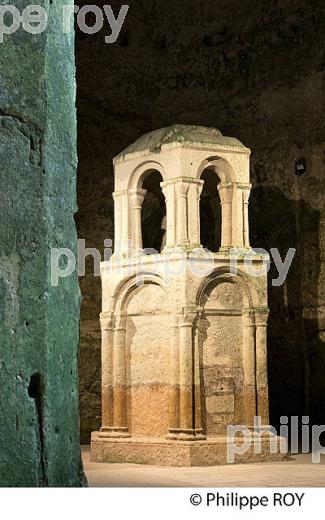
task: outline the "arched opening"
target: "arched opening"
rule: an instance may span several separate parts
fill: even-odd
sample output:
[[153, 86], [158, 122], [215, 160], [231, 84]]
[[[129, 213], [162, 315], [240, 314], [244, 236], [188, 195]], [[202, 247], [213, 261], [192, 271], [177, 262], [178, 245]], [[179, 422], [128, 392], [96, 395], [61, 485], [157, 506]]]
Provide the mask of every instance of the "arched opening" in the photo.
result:
[[[123, 312], [127, 315], [126, 324], [125, 346], [126, 360], [127, 401], [127, 424], [130, 434], [137, 437], [149, 436], [154, 437], [164, 437], [168, 431], [168, 416], [170, 393], [170, 386], [169, 339], [170, 316], [169, 312], [170, 306], [166, 291], [159, 285], [145, 279], [141, 286], [133, 288], [123, 306]], [[148, 301], [150, 301], [150, 309], [148, 309]], [[159, 337], [156, 335], [159, 329]]]
[[207, 436], [224, 435], [229, 424], [243, 424], [242, 393], [243, 369], [241, 349], [243, 338], [242, 315], [245, 297], [241, 285], [236, 281], [227, 277], [219, 277], [210, 281], [199, 300], [203, 310], [199, 330], [199, 344], [201, 387], [202, 424], [204, 432]]
[[201, 243], [203, 247], [211, 251], [218, 251], [221, 245], [221, 210], [220, 199], [218, 191], [218, 187], [220, 180], [218, 176], [214, 170], [210, 168], [206, 168], [202, 173], [201, 178], [204, 182], [200, 200], [200, 229]]
[[164, 246], [166, 225], [166, 208], [165, 199], [160, 184], [164, 180], [158, 170], [152, 170], [145, 178], [141, 187], [147, 191], [142, 205], [141, 222], [143, 249], [154, 249], [158, 254]]

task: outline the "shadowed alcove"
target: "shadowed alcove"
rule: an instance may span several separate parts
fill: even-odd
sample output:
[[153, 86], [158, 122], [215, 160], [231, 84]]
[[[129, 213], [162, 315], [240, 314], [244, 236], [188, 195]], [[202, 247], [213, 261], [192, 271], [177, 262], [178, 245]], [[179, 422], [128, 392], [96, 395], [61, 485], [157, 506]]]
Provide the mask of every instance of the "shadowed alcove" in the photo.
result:
[[143, 248], [148, 250], [153, 249], [159, 253], [162, 247], [165, 233], [165, 218], [166, 212], [165, 199], [160, 184], [163, 180], [161, 174], [156, 170], [154, 170], [145, 177], [142, 187], [147, 192], [143, 201], [141, 219], [142, 232]]
[[202, 172], [201, 178], [204, 182], [200, 200], [200, 229], [201, 243], [203, 247], [213, 252], [215, 252], [219, 250], [221, 243], [221, 210], [220, 199], [218, 191], [218, 186], [220, 180], [216, 172], [208, 168]]

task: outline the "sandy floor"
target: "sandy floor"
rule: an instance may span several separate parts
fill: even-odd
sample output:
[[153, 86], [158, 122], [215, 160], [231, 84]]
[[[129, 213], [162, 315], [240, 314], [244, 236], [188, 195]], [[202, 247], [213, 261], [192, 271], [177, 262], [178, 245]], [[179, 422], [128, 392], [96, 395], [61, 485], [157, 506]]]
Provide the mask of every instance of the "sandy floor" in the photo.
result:
[[321, 464], [312, 464], [311, 454], [292, 455], [292, 460], [286, 462], [220, 466], [208, 467], [196, 467], [184, 468], [149, 466], [130, 464], [103, 464], [90, 462], [90, 451], [88, 446], [83, 446], [82, 451], [84, 466], [88, 480], [89, 486], [94, 487], [238, 487], [294, 487], [306, 486], [319, 487], [325, 486], [325, 457], [321, 457]]

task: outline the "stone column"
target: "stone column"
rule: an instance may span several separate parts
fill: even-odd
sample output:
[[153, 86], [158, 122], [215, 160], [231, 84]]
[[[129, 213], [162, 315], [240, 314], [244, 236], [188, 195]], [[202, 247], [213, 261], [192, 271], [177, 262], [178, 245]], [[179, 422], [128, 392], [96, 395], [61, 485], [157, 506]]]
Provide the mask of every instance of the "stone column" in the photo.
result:
[[123, 191], [116, 191], [113, 193], [114, 205], [114, 237], [115, 235], [114, 244], [114, 254], [120, 254], [122, 246], [122, 199]]
[[267, 329], [268, 311], [263, 312], [259, 312], [255, 314], [256, 326], [256, 376], [257, 398], [257, 415], [261, 417], [261, 421], [262, 425], [269, 425], [269, 414], [268, 391], [267, 364]]
[[200, 180], [193, 179], [189, 184], [188, 199], [188, 238], [191, 245], [198, 247], [200, 246], [200, 197], [203, 187], [204, 181]]
[[114, 387], [113, 391], [114, 401], [114, 424], [112, 429], [117, 436], [129, 436], [127, 422], [127, 407], [126, 384], [126, 368], [125, 347], [126, 325], [126, 317], [122, 316], [116, 317], [116, 322], [114, 330], [114, 374], [113, 379]]
[[193, 322], [197, 313], [190, 308], [185, 308], [179, 324], [180, 341], [179, 350], [179, 360], [180, 400], [180, 437], [186, 439], [195, 437], [195, 429], [193, 412], [194, 396], [193, 363], [193, 359], [194, 355], [193, 350]]
[[124, 190], [119, 191], [115, 191], [113, 194], [114, 202], [114, 219], [115, 237], [115, 241], [114, 254], [120, 255], [128, 253], [130, 248], [130, 243], [129, 239], [130, 233], [129, 202], [128, 197], [128, 191]]
[[219, 184], [218, 189], [220, 198], [221, 208], [221, 249], [229, 249], [232, 245], [232, 229], [233, 225], [232, 212], [233, 184]]
[[179, 431], [180, 394], [179, 379], [179, 368], [180, 364], [179, 351], [179, 330], [176, 316], [174, 317], [170, 329], [170, 368], [171, 366], [170, 380], [169, 409], [169, 434], [166, 436], [171, 439], [175, 439]]
[[176, 213], [175, 208], [175, 182], [174, 181], [170, 182], [162, 182], [160, 185], [164, 194], [166, 202], [166, 215], [167, 219], [166, 236], [166, 249], [175, 247], [176, 243], [176, 224], [175, 217]]
[[113, 391], [113, 352], [114, 330], [114, 325], [113, 314], [107, 315], [101, 315], [100, 319], [101, 327], [101, 349], [102, 371], [102, 424], [101, 431], [108, 431], [109, 428], [113, 426], [114, 422]]
[[102, 347], [101, 351], [102, 363], [102, 424], [101, 431], [108, 431], [109, 428], [113, 426], [114, 422], [113, 385], [113, 354], [114, 332], [114, 319], [112, 314], [108, 315], [101, 315], [100, 320], [102, 339]]
[[200, 346], [199, 344], [200, 330], [201, 310], [195, 321], [193, 326], [194, 330], [194, 370], [194, 410], [195, 408], [194, 417], [194, 421], [195, 433], [200, 439], [204, 439], [202, 424], [201, 387], [200, 362], [200, 354], [199, 350]]
[[143, 189], [131, 189], [130, 192], [132, 208], [132, 237], [131, 241], [132, 245], [132, 249], [136, 251], [142, 250], [143, 246], [142, 240], [141, 217], [143, 200], [147, 192]]
[[177, 198], [177, 245], [181, 246], [189, 244], [188, 227], [188, 206], [187, 195], [189, 188], [189, 182], [181, 180], [176, 181], [175, 186]]
[[243, 199], [243, 195], [242, 184], [234, 182], [232, 185], [233, 190], [232, 197], [232, 208], [231, 215], [232, 229], [231, 246], [235, 248], [244, 248], [244, 218]]
[[251, 184], [247, 184], [249, 185], [244, 185], [242, 186], [243, 198], [243, 242], [244, 247], [248, 248], [250, 247], [249, 236], [249, 215], [248, 213], [249, 199], [251, 188]]
[[255, 321], [253, 312], [249, 310], [243, 313], [243, 327], [242, 350], [242, 357], [244, 381], [243, 396], [243, 413], [244, 425], [249, 426], [254, 426], [254, 418], [256, 414], [256, 394], [255, 349]]

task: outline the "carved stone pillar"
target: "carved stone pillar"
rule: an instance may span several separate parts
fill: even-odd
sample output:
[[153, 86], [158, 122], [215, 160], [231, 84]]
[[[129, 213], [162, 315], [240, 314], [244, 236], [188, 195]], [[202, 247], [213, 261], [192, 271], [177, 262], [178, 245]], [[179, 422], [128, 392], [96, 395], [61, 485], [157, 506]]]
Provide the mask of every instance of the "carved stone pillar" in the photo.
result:
[[113, 390], [114, 410], [114, 422], [112, 430], [114, 431], [116, 436], [129, 436], [127, 422], [127, 406], [126, 383], [126, 366], [125, 347], [126, 325], [126, 317], [122, 316], [117, 316], [114, 331], [114, 371], [113, 382], [114, 386]]
[[129, 219], [129, 215], [128, 192], [124, 190], [119, 191], [115, 191], [113, 194], [114, 202], [114, 218], [115, 240], [114, 254], [120, 255], [128, 252], [130, 247], [129, 238], [130, 233], [129, 226], [130, 224]]
[[232, 212], [233, 184], [219, 184], [218, 187], [221, 205], [221, 249], [229, 249], [232, 245], [232, 229], [233, 225]]
[[188, 206], [187, 195], [189, 188], [189, 183], [182, 180], [178, 180], [175, 184], [176, 193], [177, 197], [177, 245], [181, 246], [189, 244], [188, 227]]
[[175, 190], [175, 182], [174, 181], [170, 182], [164, 182], [160, 184], [166, 201], [166, 215], [167, 219], [166, 234], [166, 249], [170, 248], [175, 247], [176, 241], [176, 224], [175, 217], [176, 213]]
[[196, 436], [199, 436], [200, 439], [205, 439], [206, 435], [203, 435], [202, 414], [201, 387], [200, 360], [199, 343], [201, 314], [202, 310], [201, 309], [197, 317], [194, 321], [193, 329], [194, 345], [194, 406], [195, 411], [194, 414], [194, 425]]
[[192, 179], [189, 184], [188, 199], [188, 237], [190, 244], [196, 247], [200, 247], [200, 197], [203, 187], [204, 181], [200, 180]]
[[179, 365], [180, 367], [179, 346], [179, 330], [176, 316], [172, 321], [170, 328], [170, 354], [171, 362], [170, 364], [171, 368], [170, 379], [169, 408], [169, 433], [167, 437], [171, 439], [176, 438], [180, 426], [179, 422], [180, 404]]
[[245, 311], [243, 315], [242, 361], [243, 365], [244, 384], [243, 393], [243, 406], [244, 424], [247, 426], [253, 426], [256, 413], [256, 388], [255, 355], [255, 321], [253, 312], [249, 311]]
[[143, 200], [147, 192], [143, 189], [131, 189], [130, 192], [131, 201], [132, 209], [132, 248], [135, 250], [142, 250], [143, 246], [142, 240], [141, 217]]
[[193, 411], [194, 399], [193, 361], [194, 360], [193, 343], [193, 324], [196, 314], [196, 312], [191, 309], [185, 308], [179, 324], [179, 339], [180, 341], [179, 350], [180, 406], [180, 435], [185, 438], [195, 436], [195, 428]]
[[121, 250], [122, 242], [122, 199], [123, 191], [116, 191], [113, 193], [114, 205], [114, 227], [115, 233], [114, 231], [115, 238], [114, 243], [115, 241], [114, 248], [115, 253], [119, 254]]
[[267, 329], [268, 311], [260, 312], [255, 314], [256, 326], [256, 376], [257, 398], [257, 415], [261, 417], [262, 425], [269, 425], [269, 413], [268, 390], [267, 365]]
[[249, 215], [248, 213], [249, 199], [251, 188], [251, 184], [247, 184], [249, 185], [243, 185], [242, 189], [243, 191], [243, 242], [244, 247], [248, 248], [250, 247], [249, 236]]
[[241, 183], [234, 182], [232, 185], [233, 189], [232, 200], [232, 210], [231, 214], [232, 230], [231, 246], [235, 248], [244, 248], [244, 221], [243, 198], [243, 192]]
[[102, 424], [101, 431], [108, 431], [114, 424], [114, 412], [113, 389], [113, 353], [114, 331], [114, 319], [112, 314], [108, 315], [102, 315], [100, 319], [101, 327], [101, 349], [102, 371]]

